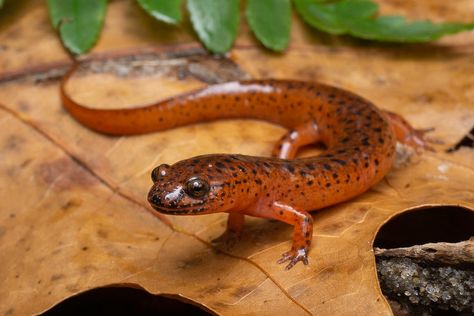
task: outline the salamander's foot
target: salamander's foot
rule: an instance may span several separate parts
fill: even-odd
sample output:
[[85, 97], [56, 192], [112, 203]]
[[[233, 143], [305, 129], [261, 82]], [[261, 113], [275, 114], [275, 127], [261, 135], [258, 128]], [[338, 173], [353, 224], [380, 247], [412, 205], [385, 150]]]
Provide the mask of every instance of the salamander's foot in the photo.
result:
[[412, 147], [419, 153], [423, 150], [426, 150], [434, 152], [434, 148], [428, 144], [442, 144], [443, 142], [439, 140], [432, 138], [426, 136], [427, 133], [434, 131], [434, 128], [427, 128], [425, 129], [414, 129], [409, 133], [406, 136], [403, 142], [405, 144]]
[[244, 214], [238, 213], [230, 213], [228, 217], [227, 226], [226, 231], [222, 235], [215, 239], [211, 241], [213, 244], [222, 250], [227, 251], [233, 248], [237, 243], [240, 239], [243, 226], [244, 222]]
[[290, 261], [288, 265], [285, 268], [285, 270], [290, 270], [294, 265], [300, 261], [301, 261], [306, 265], [308, 265], [308, 256], [307, 258], [309, 248], [304, 248], [304, 247], [297, 250], [293, 250], [293, 249], [283, 254], [282, 257], [276, 262], [279, 264], [286, 263], [284, 262]]
[[214, 245], [223, 250], [227, 251], [232, 249], [237, 243], [240, 239], [240, 234], [236, 233], [237, 232], [227, 230], [220, 236], [216, 238], [211, 241]]
[[384, 113], [389, 122], [392, 127], [396, 137], [397, 141], [414, 149], [418, 153], [422, 152], [423, 150], [434, 151], [436, 150], [428, 144], [442, 144], [442, 141], [427, 137], [426, 134], [434, 130], [434, 128], [418, 129], [413, 128], [404, 118], [394, 112], [384, 111]]

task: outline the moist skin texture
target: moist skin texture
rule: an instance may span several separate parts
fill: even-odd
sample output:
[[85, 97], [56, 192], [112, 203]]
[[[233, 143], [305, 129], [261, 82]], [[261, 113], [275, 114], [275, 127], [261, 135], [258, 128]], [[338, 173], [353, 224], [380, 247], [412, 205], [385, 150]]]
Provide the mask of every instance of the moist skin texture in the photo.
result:
[[[147, 133], [169, 129], [180, 126], [220, 119], [243, 118], [259, 119], [282, 125], [290, 130], [276, 144], [271, 157], [219, 154], [198, 156], [178, 162], [170, 166], [163, 164], [154, 169], [152, 173], [153, 185], [149, 192], [148, 199], [153, 208], [162, 213], [174, 215], [196, 215], [223, 212], [229, 213], [227, 231], [217, 240], [228, 246], [241, 235], [245, 215], [276, 219], [294, 226], [292, 248], [282, 256], [278, 263], [289, 262], [285, 269], [289, 269], [299, 262], [308, 263], [307, 256], [312, 238], [312, 218], [309, 212], [347, 200], [364, 192], [383, 178], [391, 168], [395, 154], [395, 145], [397, 140], [418, 149], [426, 147], [423, 138], [423, 131], [413, 129], [405, 120], [396, 114], [380, 110], [368, 101], [348, 91], [313, 82], [285, 80], [255, 80], [226, 83], [212, 86], [139, 108], [105, 110], [88, 108], [73, 101], [65, 92], [65, 86], [73, 70], [64, 79], [61, 85], [61, 95], [64, 106], [74, 118], [86, 126], [98, 132], [113, 135], [127, 135]], [[299, 159], [295, 157], [299, 147], [314, 143], [323, 143], [328, 149], [318, 156]]]

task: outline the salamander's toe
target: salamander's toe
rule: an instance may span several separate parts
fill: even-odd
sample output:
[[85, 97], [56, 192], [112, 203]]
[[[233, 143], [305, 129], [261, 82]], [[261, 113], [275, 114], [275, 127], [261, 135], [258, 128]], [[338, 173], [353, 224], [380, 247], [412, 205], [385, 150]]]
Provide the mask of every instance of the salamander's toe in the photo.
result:
[[279, 264], [286, 263], [284, 262], [290, 261], [288, 265], [285, 268], [285, 270], [290, 270], [294, 265], [300, 261], [302, 261], [306, 266], [308, 263], [308, 248], [301, 248], [297, 250], [291, 250], [282, 254], [282, 257], [276, 262]]
[[406, 136], [404, 143], [414, 148], [418, 154], [424, 150], [427, 150], [433, 152], [436, 150], [428, 144], [444, 144], [441, 140], [429, 137], [425, 135], [435, 130], [435, 128], [427, 128], [425, 129], [413, 129], [411, 133]]

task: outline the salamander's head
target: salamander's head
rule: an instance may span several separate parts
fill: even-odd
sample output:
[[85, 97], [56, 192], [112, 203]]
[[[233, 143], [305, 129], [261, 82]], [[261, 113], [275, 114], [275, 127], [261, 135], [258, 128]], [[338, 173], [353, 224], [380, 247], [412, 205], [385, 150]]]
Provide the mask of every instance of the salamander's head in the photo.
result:
[[242, 190], [243, 181], [238, 180], [245, 176], [245, 168], [238, 168], [239, 163], [233, 160], [235, 156], [223, 155], [205, 155], [181, 161], [173, 165], [162, 164], [154, 169], [151, 174], [153, 185], [148, 194], [148, 200], [153, 208], [162, 213], [176, 215], [204, 214], [227, 211], [235, 207], [237, 200], [236, 194]]

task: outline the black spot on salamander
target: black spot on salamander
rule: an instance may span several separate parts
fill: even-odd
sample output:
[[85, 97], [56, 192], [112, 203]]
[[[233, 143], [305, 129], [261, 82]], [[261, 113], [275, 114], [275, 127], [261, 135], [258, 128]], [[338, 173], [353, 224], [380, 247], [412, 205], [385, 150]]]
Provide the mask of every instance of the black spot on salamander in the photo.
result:
[[307, 169], [308, 168], [310, 170], [315, 170], [315, 166], [312, 164], [307, 164], [305, 165]]
[[357, 176], [356, 180], [359, 181], [360, 180], [360, 176]]
[[229, 169], [233, 171], [237, 170], [236, 169], [234, 166], [230, 166]]
[[327, 184], [325, 185], [327, 188], [331, 187], [331, 183], [327, 182], [329, 183], [325, 183]]
[[238, 174], [234, 172], [235, 173], [232, 173], [233, 178], [234, 177], [238, 177]]
[[286, 163], [288, 164], [284, 164], [283, 167], [287, 170], [292, 173], [294, 173], [295, 169], [293, 165], [290, 163]]
[[221, 162], [216, 162], [215, 164], [216, 168], [220, 169], [224, 169], [225, 167], [225, 165]]
[[381, 128], [379, 127], [375, 127], [377, 128], [373, 128], [373, 131], [377, 132], [381, 132]]
[[329, 164], [325, 164], [323, 165], [324, 169], [325, 169], [329, 171], [332, 170], [331, 166]]
[[299, 184], [296, 184], [295, 187], [297, 189], [300, 187]]
[[246, 169], [242, 166], [238, 166], [238, 169], [242, 172], [246, 172]]
[[308, 182], [307, 180], [307, 185], [311, 186], [313, 183], [312, 179], [311, 181], [310, 179]]
[[334, 179], [337, 179], [338, 178], [338, 174], [337, 173], [333, 173], [332, 175]]
[[308, 174], [303, 170], [302, 170], [299, 172], [302, 177], [304, 177]]
[[267, 168], [271, 168], [271, 165], [267, 162], [263, 162], [263, 165]]
[[258, 178], [256, 178], [255, 181], [256, 184], [261, 185], [262, 184], [262, 180], [261, 180]]
[[384, 144], [384, 139], [383, 138], [379, 138], [378, 141], [380, 144]]
[[338, 155], [339, 154], [342, 154], [346, 152], [346, 150], [344, 149], [341, 149], [337, 150]]
[[282, 215], [283, 215], [283, 211], [279, 211], [279, 214]]
[[227, 158], [225, 158], [224, 161], [228, 163], [231, 163], [233, 161], [231, 159]]
[[347, 164], [346, 161], [339, 159], [331, 159], [331, 161], [339, 164], [342, 166], [345, 166]]
[[266, 193], [266, 196], [269, 197], [270, 195], [270, 193]]
[[346, 137], [342, 139], [341, 142], [342, 143], [346, 143], [351, 139], [348, 137]]
[[374, 162], [377, 167], [379, 164], [379, 160], [377, 159], [375, 159]]
[[256, 169], [252, 169], [252, 172], [255, 176], [257, 174], [257, 170]]
[[369, 146], [370, 144], [368, 140], [368, 138], [364, 138], [362, 141], [362, 145], [365, 146]]

